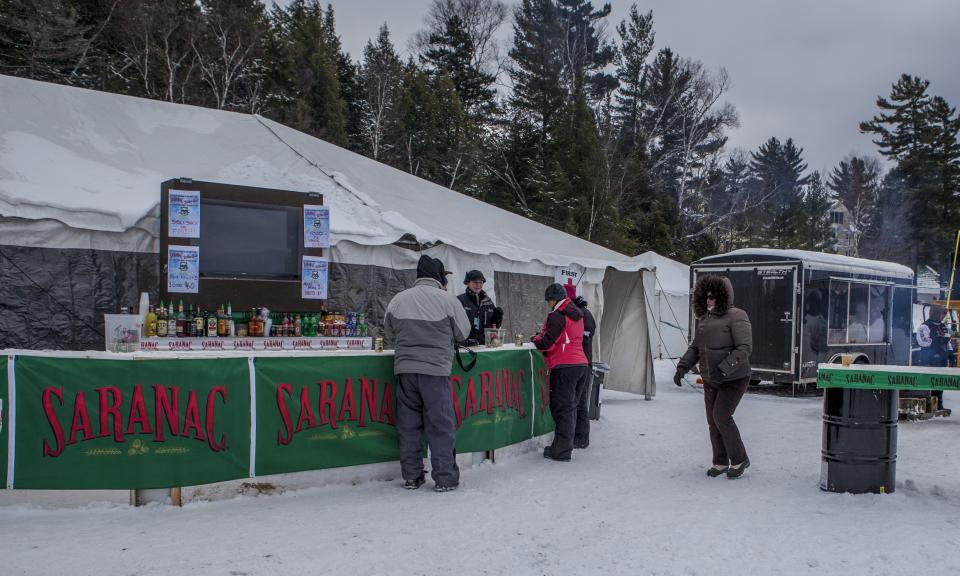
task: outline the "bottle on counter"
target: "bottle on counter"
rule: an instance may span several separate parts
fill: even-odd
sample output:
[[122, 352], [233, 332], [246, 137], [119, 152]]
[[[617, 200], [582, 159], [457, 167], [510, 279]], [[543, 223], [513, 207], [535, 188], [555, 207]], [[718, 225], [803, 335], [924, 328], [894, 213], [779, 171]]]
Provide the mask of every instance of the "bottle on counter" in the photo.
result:
[[157, 337], [163, 338], [168, 336], [168, 320], [166, 308], [161, 300], [158, 312], [157, 327]]
[[188, 305], [188, 311], [186, 317], [185, 336], [189, 338], [198, 336], [196, 328], [197, 328], [196, 321], [196, 316], [194, 313], [192, 303]]
[[154, 307], [150, 307], [146, 317], [146, 337], [157, 337], [157, 327], [158, 319]]
[[215, 314], [211, 313], [207, 316], [205, 329], [208, 337], [218, 337], [218, 318]]
[[235, 328], [233, 316], [232, 305], [229, 301], [226, 310], [226, 316], [225, 320], [227, 325], [226, 330], [226, 337], [235, 337]]
[[200, 307], [198, 304], [197, 309], [197, 315], [193, 322], [196, 327], [194, 330], [197, 334], [197, 338], [202, 338], [206, 335], [207, 313], [200, 314]]
[[181, 298], [178, 305], [178, 311], [176, 319], [176, 329], [175, 333], [176, 337], [181, 338], [185, 336], [186, 332], [186, 315], [184, 314], [183, 303]]
[[222, 304], [217, 310], [216, 319], [216, 326], [215, 331], [217, 336], [222, 337], [226, 337], [226, 324], [225, 311]]
[[295, 338], [302, 336], [302, 320], [300, 314], [296, 314], [294, 322], [294, 327], [293, 329]]

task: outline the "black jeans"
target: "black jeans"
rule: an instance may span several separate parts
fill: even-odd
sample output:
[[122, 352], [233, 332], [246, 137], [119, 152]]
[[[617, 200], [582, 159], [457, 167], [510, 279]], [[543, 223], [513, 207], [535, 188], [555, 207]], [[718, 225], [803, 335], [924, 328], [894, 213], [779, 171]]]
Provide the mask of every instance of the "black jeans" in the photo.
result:
[[589, 444], [590, 432], [589, 406], [592, 394], [593, 376], [588, 367], [587, 377], [583, 391], [577, 404], [576, 417], [576, 423], [574, 437], [574, 443], [583, 446]]
[[583, 394], [589, 371], [589, 366], [565, 366], [551, 369], [549, 378], [550, 386], [550, 404], [551, 414], [555, 423], [555, 433], [551, 449], [553, 456], [558, 459], [568, 459], [571, 455], [576, 427], [577, 406]]
[[704, 383], [704, 397], [706, 413], [713, 453], [713, 465], [739, 465], [747, 460], [747, 454], [737, 426], [733, 418], [734, 413], [750, 382], [750, 375], [742, 379], [718, 384]]

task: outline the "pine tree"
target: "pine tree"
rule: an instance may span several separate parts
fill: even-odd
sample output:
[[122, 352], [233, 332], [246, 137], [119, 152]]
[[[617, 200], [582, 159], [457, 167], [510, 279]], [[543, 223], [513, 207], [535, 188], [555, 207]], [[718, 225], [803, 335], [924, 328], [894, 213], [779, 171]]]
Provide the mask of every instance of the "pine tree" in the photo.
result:
[[850, 245], [852, 256], [858, 256], [863, 233], [869, 228], [876, 213], [877, 198], [880, 181], [880, 166], [876, 159], [866, 159], [856, 156], [852, 156], [842, 161], [832, 171], [827, 184], [834, 196], [849, 212], [851, 219], [852, 234]]
[[557, 7], [552, 0], [523, 0], [515, 10], [514, 44], [510, 52], [514, 65], [510, 73], [514, 86], [510, 102], [516, 117], [514, 121], [526, 121], [537, 129], [541, 147], [555, 127], [556, 117], [564, 103], [565, 93], [561, 83], [563, 64], [561, 60], [562, 34]]
[[912, 267], [927, 263], [943, 271], [950, 266], [949, 258], [957, 225], [957, 186], [954, 174], [958, 155], [955, 144], [959, 126], [954, 111], [942, 98], [930, 96], [927, 92], [930, 82], [904, 73], [893, 86], [889, 100], [880, 96], [875, 103], [881, 111], [871, 120], [860, 124], [861, 132], [874, 134], [881, 154], [897, 162], [897, 176], [901, 179], [912, 209], [909, 214], [911, 255], [906, 263]]
[[902, 263], [908, 265], [916, 257], [912, 237], [913, 233], [908, 219], [913, 210], [913, 201], [906, 181], [899, 169], [894, 168], [884, 177], [878, 190], [876, 218], [872, 219], [861, 241], [861, 256], [872, 259]]
[[471, 115], [479, 119], [489, 118], [495, 111], [495, 91], [492, 87], [496, 77], [485, 72], [474, 65], [477, 50], [464, 22], [455, 14], [447, 18], [444, 31], [431, 33], [420, 57], [421, 62], [436, 74], [442, 73], [449, 76], [454, 85], [463, 106]]
[[600, 147], [597, 128], [593, 112], [587, 102], [585, 79], [575, 80], [574, 95], [564, 114], [566, 120], [560, 132], [556, 146], [560, 169], [551, 187], [559, 192], [557, 201], [546, 214], [556, 222], [555, 226], [572, 234], [590, 240], [607, 224], [608, 210], [603, 152]]
[[0, 73], [64, 84], [83, 84], [76, 67], [89, 48], [90, 42], [87, 35], [91, 28], [82, 24], [72, 2], [64, 0], [0, 0]]
[[350, 149], [356, 151], [361, 149], [363, 140], [361, 132], [361, 125], [363, 118], [363, 105], [364, 95], [359, 76], [359, 67], [352, 62], [348, 54], [343, 50], [342, 43], [336, 30], [335, 13], [332, 5], [328, 4], [324, 16], [324, 34], [325, 42], [334, 57], [340, 89], [340, 96], [345, 105], [346, 112], [345, 128]]
[[645, 82], [647, 67], [647, 61], [653, 48], [655, 35], [653, 29], [652, 11], [642, 16], [634, 3], [631, 7], [628, 18], [620, 23], [617, 28], [621, 42], [618, 54], [617, 70], [618, 90], [615, 97], [614, 117], [621, 130], [620, 140], [627, 148], [632, 148], [642, 136], [641, 131], [641, 122], [645, 100]]
[[271, 73], [270, 78], [268, 104], [264, 114], [282, 123], [341, 146], [348, 144], [347, 127], [347, 107], [342, 95], [337, 66], [337, 53], [328, 43], [330, 36], [326, 29], [326, 15], [317, 0], [295, 0], [285, 9], [275, 5], [272, 15], [274, 29], [268, 55]]
[[819, 172], [813, 172], [810, 176], [803, 192], [803, 198], [801, 204], [800, 220], [797, 225], [797, 234], [791, 247], [816, 251], [832, 251], [834, 244], [834, 239], [829, 218], [829, 211], [831, 204], [830, 194]]
[[761, 145], [756, 152], [752, 152], [750, 165], [752, 174], [757, 181], [760, 191], [760, 200], [768, 207], [766, 224], [762, 229], [762, 236], [759, 241], [777, 248], [788, 248], [796, 239], [799, 225], [798, 219], [802, 211], [803, 198], [802, 187], [810, 182], [810, 177], [803, 174], [807, 167], [802, 158], [802, 148], [797, 147], [789, 137], [783, 144], [776, 137], [772, 137]]
[[577, 82], [583, 82], [589, 98], [595, 102], [600, 101], [617, 86], [616, 78], [607, 72], [606, 68], [613, 62], [616, 56], [615, 47], [604, 38], [601, 32], [603, 21], [611, 13], [611, 5], [607, 2], [595, 11], [591, 1], [581, 0], [556, 0], [562, 35], [561, 55], [563, 66], [563, 79], [569, 93], [573, 93]]

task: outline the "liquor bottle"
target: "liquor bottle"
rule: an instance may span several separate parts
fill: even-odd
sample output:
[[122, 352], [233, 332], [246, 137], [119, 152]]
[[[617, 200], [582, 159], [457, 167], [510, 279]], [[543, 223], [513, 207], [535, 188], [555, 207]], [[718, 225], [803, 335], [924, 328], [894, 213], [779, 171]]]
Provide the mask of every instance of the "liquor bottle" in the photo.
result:
[[251, 315], [249, 320], [248, 333], [251, 337], [258, 336], [258, 326], [257, 309], [253, 308], [251, 311]]
[[181, 298], [178, 305], [178, 311], [176, 319], [176, 329], [175, 333], [178, 338], [183, 338], [186, 333], [186, 317], [184, 313], [183, 302]]
[[229, 337], [235, 337], [235, 329], [233, 317], [232, 307], [232, 303], [228, 302], [226, 311], [227, 333], [226, 335]]
[[216, 326], [216, 332], [218, 336], [223, 337], [227, 336], [226, 316], [224, 308], [222, 304], [217, 311]]
[[195, 315], [193, 311], [192, 303], [188, 305], [188, 312], [186, 317], [185, 336], [188, 337], [197, 337], [196, 325], [195, 320], [196, 320]]
[[168, 320], [166, 308], [161, 300], [160, 306], [158, 313], [159, 315], [157, 321], [157, 336], [162, 338], [167, 337], [168, 333]]
[[197, 334], [197, 338], [202, 338], [208, 334], [206, 334], [207, 322], [207, 317], [206, 313], [201, 313], [199, 304], [197, 307], [197, 317], [192, 320], [196, 326], [194, 329]]
[[206, 319], [206, 332], [207, 336], [211, 337], [215, 337], [219, 335], [218, 330], [218, 317], [211, 312]]
[[148, 338], [157, 336], [157, 324], [158, 320], [155, 312], [154, 307], [150, 307], [146, 317], [146, 321], [147, 329], [146, 334]]
[[302, 320], [300, 315], [296, 314], [294, 322], [294, 337], [298, 337], [302, 336]]
[[291, 329], [291, 325], [290, 321], [289, 314], [285, 313], [284, 312], [282, 320], [282, 329], [281, 336], [285, 337], [290, 336], [292, 331]]

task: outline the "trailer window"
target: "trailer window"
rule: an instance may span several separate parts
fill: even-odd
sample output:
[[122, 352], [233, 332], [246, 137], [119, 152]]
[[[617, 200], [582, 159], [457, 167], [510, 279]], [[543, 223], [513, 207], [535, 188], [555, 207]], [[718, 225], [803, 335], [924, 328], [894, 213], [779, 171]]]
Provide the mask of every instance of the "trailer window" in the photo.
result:
[[890, 287], [885, 285], [869, 284], [831, 280], [830, 298], [829, 339], [829, 344], [870, 344], [885, 343], [889, 341], [889, 321]]
[[830, 344], [839, 344], [846, 343], [847, 339], [849, 291], [849, 283], [845, 282], [830, 281], [830, 287], [828, 331]]

